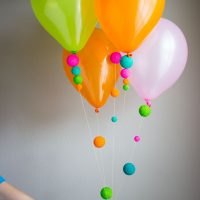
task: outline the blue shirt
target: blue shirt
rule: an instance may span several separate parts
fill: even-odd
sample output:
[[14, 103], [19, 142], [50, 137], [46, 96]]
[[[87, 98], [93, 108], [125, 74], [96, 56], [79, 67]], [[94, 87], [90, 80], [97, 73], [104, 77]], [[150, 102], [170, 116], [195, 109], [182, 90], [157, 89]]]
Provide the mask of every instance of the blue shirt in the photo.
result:
[[1, 175], [0, 177], [0, 184], [4, 182], [5, 182], [5, 180]]

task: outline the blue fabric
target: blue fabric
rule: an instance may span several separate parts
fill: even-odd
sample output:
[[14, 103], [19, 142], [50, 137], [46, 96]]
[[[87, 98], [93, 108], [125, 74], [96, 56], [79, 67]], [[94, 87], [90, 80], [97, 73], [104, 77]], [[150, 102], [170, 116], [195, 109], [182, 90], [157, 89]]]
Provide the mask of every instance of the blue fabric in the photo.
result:
[[0, 184], [4, 182], [5, 182], [5, 180], [1, 175], [0, 177]]

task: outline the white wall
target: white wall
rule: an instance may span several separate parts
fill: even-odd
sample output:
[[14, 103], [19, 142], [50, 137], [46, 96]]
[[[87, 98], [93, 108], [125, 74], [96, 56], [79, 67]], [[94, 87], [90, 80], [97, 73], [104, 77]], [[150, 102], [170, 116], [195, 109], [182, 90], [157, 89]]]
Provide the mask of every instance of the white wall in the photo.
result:
[[[104, 186], [101, 182], [86, 124], [79, 96], [66, 79], [61, 60], [62, 49], [41, 27], [34, 17], [30, 6], [30, 2], [26, 0], [15, 1], [11, 0], [0, 0], [0, 7], [0, 173], [6, 177], [8, 181], [31, 195], [38, 200], [57, 200], [100, 199], [97, 192]], [[108, 144], [99, 156], [105, 168], [106, 184], [111, 185], [111, 176], [112, 134], [116, 134], [115, 171], [115, 183], [114, 192], [120, 195], [114, 199], [160, 200], [200, 200], [200, 177], [199, 173], [200, 165], [200, 140], [199, 125], [200, 101], [199, 86], [200, 82], [199, 53], [200, 44], [199, 39], [199, 11], [200, 3], [196, 0], [167, 0], [165, 16], [173, 21], [181, 27], [188, 39], [190, 55], [187, 67], [183, 75], [177, 84], [153, 103], [153, 113], [151, 117], [143, 121], [143, 127], [141, 131], [142, 142], [138, 145], [133, 147], [131, 140], [133, 135], [137, 133], [140, 120], [137, 111], [139, 105], [143, 103], [132, 89], [127, 93], [124, 119], [122, 115], [123, 95], [117, 99], [118, 116], [122, 118], [115, 130], [110, 121], [114, 104], [111, 98], [100, 114], [101, 127], [98, 133], [95, 115], [90, 106], [85, 103], [93, 134], [101, 134], [107, 136]], [[128, 161], [133, 161], [137, 167], [137, 174], [132, 177], [125, 177], [121, 170], [123, 164]], [[134, 155], [128, 160], [130, 149], [134, 148]]]

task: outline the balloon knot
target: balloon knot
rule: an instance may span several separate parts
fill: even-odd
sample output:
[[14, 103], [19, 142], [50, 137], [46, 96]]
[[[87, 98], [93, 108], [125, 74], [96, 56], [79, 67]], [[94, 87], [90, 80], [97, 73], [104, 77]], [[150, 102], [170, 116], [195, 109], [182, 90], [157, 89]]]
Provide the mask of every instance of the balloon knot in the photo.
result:
[[101, 112], [100, 111], [99, 108], [96, 108], [95, 111], [97, 113]]
[[150, 108], [152, 105], [151, 101], [149, 99], [145, 99], [146, 103]]

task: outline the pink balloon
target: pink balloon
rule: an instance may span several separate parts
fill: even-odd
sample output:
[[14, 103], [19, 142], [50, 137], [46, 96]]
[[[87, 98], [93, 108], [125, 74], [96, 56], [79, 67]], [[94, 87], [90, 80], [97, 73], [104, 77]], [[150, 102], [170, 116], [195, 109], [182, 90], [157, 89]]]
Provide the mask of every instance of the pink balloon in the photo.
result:
[[146, 100], [151, 100], [156, 98], [162, 93], [170, 87], [178, 80], [184, 69], [187, 61], [188, 53], [188, 48], [186, 40], [182, 32], [175, 24], [170, 21], [165, 19], [161, 19], [158, 24], [155, 28], [146, 39], [138, 50], [135, 51], [133, 55], [135, 62], [135, 66], [131, 69], [132, 71], [130, 79], [131, 84], [142, 98]]

